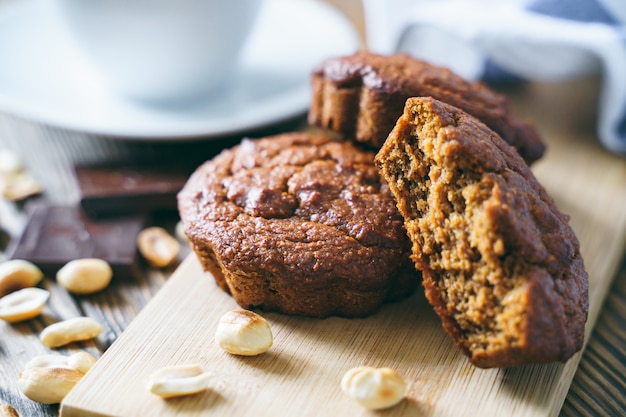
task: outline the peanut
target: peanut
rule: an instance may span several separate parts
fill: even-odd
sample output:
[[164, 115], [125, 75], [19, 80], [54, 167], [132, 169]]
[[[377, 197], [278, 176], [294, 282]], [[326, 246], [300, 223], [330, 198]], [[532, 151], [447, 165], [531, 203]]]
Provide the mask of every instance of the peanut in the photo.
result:
[[96, 337], [101, 333], [103, 329], [101, 325], [93, 319], [88, 317], [77, 317], [52, 324], [43, 329], [40, 335], [41, 342], [46, 346], [52, 348], [63, 346], [72, 342], [88, 340]]
[[247, 356], [254, 356], [265, 352], [273, 345], [273, 336], [268, 322], [261, 316], [251, 311], [239, 309], [228, 312], [221, 317], [219, 321], [215, 336], [216, 340], [222, 349], [231, 354]]
[[59, 367], [33, 367], [25, 370], [19, 374], [18, 385], [19, 389], [30, 399], [34, 401], [46, 404], [55, 404], [60, 403], [69, 392], [85, 374], [74, 369]]
[[5, 403], [0, 405], [0, 417], [20, 417], [18, 412], [10, 405]]
[[68, 367], [75, 369], [84, 374], [86, 374], [97, 361], [95, 357], [87, 352], [82, 351], [69, 355], [68, 362]]
[[137, 245], [140, 252], [149, 264], [159, 268], [166, 267], [174, 263], [180, 251], [180, 243], [164, 229], [160, 227], [150, 227], [141, 231], [137, 238]]
[[19, 290], [0, 298], [0, 318], [11, 323], [27, 320], [35, 317], [40, 314], [45, 306], [50, 294], [47, 290], [34, 287], [30, 287]]
[[365, 407], [369, 409], [376, 410], [388, 408], [397, 404], [404, 398], [406, 391], [406, 385], [402, 378], [393, 369], [387, 368], [377, 368], [366, 366], [362, 366], [348, 370], [341, 381], [341, 388], [345, 393]]
[[67, 368], [76, 370], [84, 374], [96, 363], [96, 359], [90, 354], [84, 351], [80, 351], [68, 356], [57, 354], [47, 354], [35, 356], [28, 362], [26, 364], [24, 369], [41, 368]]
[[179, 396], [194, 394], [205, 390], [209, 387], [210, 373], [204, 371], [202, 367], [198, 365], [190, 365], [186, 366], [175, 366], [162, 368], [152, 375], [150, 377], [147, 385], [147, 389], [154, 394], [164, 398], [169, 398]]
[[43, 191], [42, 186], [31, 176], [27, 173], [23, 172], [17, 172], [19, 173], [5, 174], [0, 182], [0, 192], [5, 199], [16, 202], [24, 200], [29, 197], [39, 194]]
[[27, 362], [24, 368], [25, 370], [27, 369], [47, 367], [47, 368], [56, 367], [71, 368], [68, 363], [68, 356], [57, 354], [45, 354], [33, 357], [31, 360]]
[[25, 171], [22, 162], [17, 154], [9, 150], [4, 149], [0, 151], [0, 194], [6, 199], [13, 201], [20, 201], [37, 194], [41, 193], [42, 189], [41, 185]]
[[18, 173], [24, 171], [24, 166], [21, 159], [17, 154], [10, 150], [6, 149], [0, 149], [0, 175], [4, 176], [5, 175]]
[[39, 283], [43, 277], [42, 271], [32, 263], [28, 261], [18, 259], [5, 261], [0, 264], [0, 298], [11, 292], [28, 287], [33, 287]]
[[61, 268], [57, 273], [56, 277], [58, 283], [69, 291], [76, 294], [91, 294], [105, 289], [109, 284], [112, 278], [113, 272], [109, 264], [105, 260], [94, 258], [84, 258], [70, 261]]

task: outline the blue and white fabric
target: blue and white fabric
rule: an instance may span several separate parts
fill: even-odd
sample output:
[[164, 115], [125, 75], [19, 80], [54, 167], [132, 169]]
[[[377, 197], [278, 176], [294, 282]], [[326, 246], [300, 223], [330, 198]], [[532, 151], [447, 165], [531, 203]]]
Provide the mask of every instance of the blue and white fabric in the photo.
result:
[[603, 145], [615, 153], [626, 154], [626, 0], [364, 0], [366, 31], [369, 49], [382, 54], [405, 52], [429, 62], [447, 67], [469, 80], [482, 79], [494, 66], [510, 74], [531, 80], [544, 81], [562, 80], [600, 72], [602, 79], [602, 87], [599, 100], [597, 133]]

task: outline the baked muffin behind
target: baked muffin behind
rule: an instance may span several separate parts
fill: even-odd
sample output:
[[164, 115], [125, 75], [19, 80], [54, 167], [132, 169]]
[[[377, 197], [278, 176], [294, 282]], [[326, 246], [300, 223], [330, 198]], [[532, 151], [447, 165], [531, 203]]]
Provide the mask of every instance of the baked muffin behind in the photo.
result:
[[381, 180], [373, 161], [375, 153], [361, 150], [352, 143], [335, 141], [323, 134], [290, 133], [256, 140], [244, 139], [241, 144], [220, 154], [197, 169], [179, 194], [179, 209], [186, 233], [205, 270], [210, 271], [221, 288], [230, 293], [241, 307], [319, 317], [331, 315], [348, 316], [365, 316], [376, 310], [381, 303], [406, 296], [416, 288], [419, 277], [409, 257], [411, 244], [404, 230], [402, 220], [387, 184]]
[[381, 146], [402, 113], [407, 97], [429, 96], [460, 108], [476, 117], [495, 131], [508, 143], [515, 147], [529, 165], [543, 155], [545, 147], [533, 125], [516, 118], [511, 114], [508, 101], [505, 97], [490, 90], [485, 84], [468, 82], [446, 68], [435, 66], [403, 54], [384, 56], [363, 51], [349, 56], [332, 58], [325, 61], [313, 72], [312, 79], [313, 96], [309, 114], [309, 123], [330, 129], [377, 149]]
[[567, 216], [560, 213], [549, 196], [517, 153], [496, 134], [478, 120], [459, 109], [430, 98], [413, 98], [408, 100], [403, 114], [376, 157], [376, 162], [394, 194], [408, 234], [413, 243], [412, 258], [422, 274], [427, 297], [442, 320], [444, 328], [475, 365], [482, 367], [508, 367], [531, 363], [565, 361], [582, 347], [588, 304], [588, 279], [580, 253], [578, 240], [569, 226]]

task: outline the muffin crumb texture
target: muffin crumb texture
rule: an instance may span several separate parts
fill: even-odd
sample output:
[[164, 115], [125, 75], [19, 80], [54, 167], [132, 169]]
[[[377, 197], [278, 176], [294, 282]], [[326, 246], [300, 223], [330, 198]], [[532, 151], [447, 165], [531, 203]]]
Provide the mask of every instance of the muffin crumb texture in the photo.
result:
[[457, 108], [430, 98], [414, 98], [407, 101], [404, 113], [375, 159], [395, 196], [412, 244], [412, 260], [422, 273], [427, 297], [442, 320], [445, 329], [473, 363], [481, 367], [506, 367], [538, 362], [565, 361], [582, 347], [588, 303], [588, 280], [580, 254], [578, 241], [568, 224], [568, 218], [561, 213], [515, 150], [481, 122]]

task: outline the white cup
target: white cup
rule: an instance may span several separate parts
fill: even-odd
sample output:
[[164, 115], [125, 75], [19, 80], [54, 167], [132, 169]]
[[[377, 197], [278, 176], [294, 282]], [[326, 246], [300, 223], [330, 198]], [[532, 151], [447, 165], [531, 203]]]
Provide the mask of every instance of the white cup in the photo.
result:
[[78, 48], [110, 87], [123, 95], [136, 99], [155, 102], [176, 102], [203, 99], [227, 84], [253, 26], [261, 4], [262, 0], [55, 0], [63, 23]]

